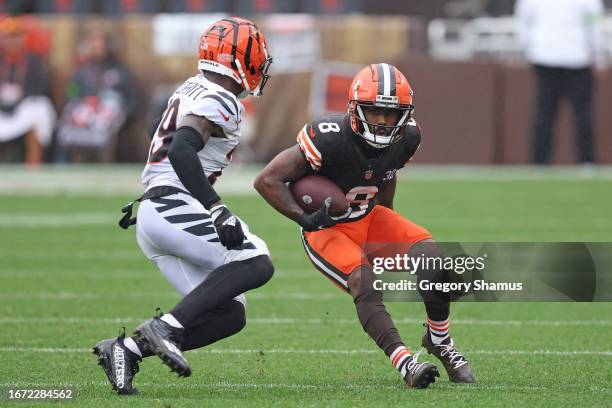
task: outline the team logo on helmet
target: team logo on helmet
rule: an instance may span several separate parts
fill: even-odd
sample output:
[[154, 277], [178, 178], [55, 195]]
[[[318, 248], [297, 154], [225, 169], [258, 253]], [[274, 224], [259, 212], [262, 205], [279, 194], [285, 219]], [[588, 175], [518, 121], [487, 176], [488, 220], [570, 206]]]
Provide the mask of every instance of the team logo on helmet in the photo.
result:
[[247, 95], [260, 96], [269, 78], [268, 71], [272, 62], [272, 58], [269, 53], [266, 39], [262, 31], [253, 23], [246, 19], [235, 17], [220, 20], [214, 23], [205, 31], [200, 40], [199, 51], [198, 69], [204, 71], [210, 71], [231, 77], [244, 88], [240, 98]]

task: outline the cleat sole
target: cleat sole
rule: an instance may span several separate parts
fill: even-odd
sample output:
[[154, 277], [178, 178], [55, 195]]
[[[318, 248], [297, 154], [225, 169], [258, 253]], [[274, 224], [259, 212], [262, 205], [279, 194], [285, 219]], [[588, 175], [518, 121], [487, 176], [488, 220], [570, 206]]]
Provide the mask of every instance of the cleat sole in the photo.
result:
[[[170, 371], [176, 373], [180, 377], [188, 377], [191, 375], [191, 371], [190, 367], [183, 367], [176, 362], [175, 360], [162, 350], [154, 350], [155, 354], [161, 359], [164, 364], [170, 368]], [[148, 343], [146, 335], [141, 328], [137, 328], [133, 333]], [[151, 344], [150, 346], [152, 349], [153, 347]]]
[[176, 373], [180, 377], [188, 377], [191, 375], [191, 371], [189, 367], [182, 367], [172, 358], [165, 353], [161, 352], [162, 353], [157, 354], [158, 356], [163, 362], [166, 365], [170, 368], [170, 371]]
[[413, 386], [406, 384], [406, 387], [409, 388], [426, 389], [430, 384], [435, 383], [435, 378], [441, 376], [435, 366], [430, 368], [427, 372], [423, 373], [421, 377]]
[[434, 369], [429, 372], [425, 373], [425, 374], [417, 386], [417, 388], [423, 389], [427, 388], [430, 384], [434, 383], [435, 381], [436, 376], [439, 376], [437, 369]]

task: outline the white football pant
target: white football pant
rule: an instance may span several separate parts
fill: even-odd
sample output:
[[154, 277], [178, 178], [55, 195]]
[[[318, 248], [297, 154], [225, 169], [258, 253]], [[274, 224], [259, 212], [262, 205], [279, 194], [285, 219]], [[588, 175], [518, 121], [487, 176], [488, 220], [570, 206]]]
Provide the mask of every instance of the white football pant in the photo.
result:
[[[241, 249], [228, 250], [219, 241], [210, 214], [201, 203], [191, 196], [183, 193], [178, 193], [164, 197], [143, 201], [139, 207], [137, 215], [136, 233], [139, 246], [147, 257], [154, 262], [166, 278], [183, 297], [206, 279], [212, 270], [229, 262], [246, 260], [261, 255], [269, 255], [268, 248], [263, 240], [249, 232], [248, 226], [240, 220], [246, 238]], [[234, 299], [245, 304], [245, 298], [242, 293]]]

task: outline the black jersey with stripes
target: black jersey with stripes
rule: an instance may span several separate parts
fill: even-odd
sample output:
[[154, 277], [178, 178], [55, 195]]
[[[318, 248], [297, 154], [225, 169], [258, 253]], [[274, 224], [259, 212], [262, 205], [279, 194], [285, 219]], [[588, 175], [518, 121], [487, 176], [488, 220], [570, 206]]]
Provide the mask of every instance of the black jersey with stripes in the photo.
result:
[[371, 146], [357, 134], [353, 132], [349, 115], [333, 115], [306, 124], [298, 134], [297, 141], [314, 174], [327, 177], [342, 189], [351, 205], [352, 212], [347, 222], [354, 221], [367, 215], [376, 203], [378, 192], [395, 179], [397, 170], [404, 167], [418, 149], [421, 138], [419, 127], [413, 119], [408, 122], [402, 138], [388, 147], [380, 149]]

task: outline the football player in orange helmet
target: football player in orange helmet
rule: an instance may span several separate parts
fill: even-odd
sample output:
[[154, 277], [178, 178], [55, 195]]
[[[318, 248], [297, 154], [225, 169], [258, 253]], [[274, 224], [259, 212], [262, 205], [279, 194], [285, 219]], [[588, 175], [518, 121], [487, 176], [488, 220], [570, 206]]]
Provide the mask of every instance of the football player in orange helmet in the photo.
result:
[[233, 79], [242, 89], [238, 94], [239, 99], [249, 94], [256, 97], [261, 95], [266, 84], [269, 79], [268, 71], [272, 62], [265, 36], [252, 22], [243, 18], [234, 17], [220, 20], [210, 26], [200, 39], [198, 65], [199, 70], [217, 73]]
[[[413, 92], [408, 81], [403, 74], [394, 67], [386, 64], [376, 64], [376, 74], [373, 67], [364, 69], [357, 74], [352, 82], [349, 92], [348, 112], [351, 118], [351, 127], [354, 132], [359, 135], [372, 146], [378, 148], [384, 148], [399, 140], [404, 135], [404, 129], [412, 118], [414, 107], [412, 103]], [[377, 111], [386, 112], [395, 116], [387, 123], [374, 123], [374, 118], [372, 114]]]
[[[418, 361], [419, 352], [413, 354], [405, 345], [385, 307], [381, 291], [374, 284], [375, 278], [372, 259], [366, 248], [387, 243], [414, 257], [424, 256], [439, 257], [442, 253], [428, 231], [392, 209], [396, 185], [396, 171], [406, 165], [418, 149], [421, 139], [420, 129], [413, 117], [413, 93], [407, 78], [394, 66], [381, 63], [367, 66], [356, 75], [348, 92], [348, 114], [324, 117], [306, 124], [298, 133], [297, 144], [282, 152], [268, 164], [255, 180], [255, 188], [276, 210], [301, 225], [304, 250], [315, 267], [341, 289], [352, 295], [361, 326], [392, 361], [409, 387], [426, 388], [439, 375], [435, 365]], [[474, 382], [470, 366], [463, 354], [457, 350], [449, 333], [450, 298], [447, 293], [422, 290], [421, 294], [427, 311], [426, 330], [421, 344], [442, 362], [451, 381], [465, 383]], [[318, 211], [308, 214], [297, 204], [286, 184], [311, 174], [321, 175], [333, 181], [345, 194], [350, 206], [346, 214], [336, 218], [328, 214], [330, 204], [327, 199]], [[444, 282], [448, 279], [444, 270], [417, 270], [418, 281]]]
[[249, 20], [232, 16], [215, 22], [202, 35], [198, 50], [198, 74], [186, 80], [173, 94], [161, 119], [154, 126], [148, 160], [141, 177], [145, 192], [140, 198], [137, 219], [131, 217], [133, 202], [124, 208], [126, 215], [119, 223], [124, 229], [135, 223], [137, 240], [145, 256], [155, 264], [183, 298], [169, 313], [159, 315], [142, 323], [131, 337], [121, 336], [100, 341], [94, 351], [114, 390], [121, 394], [137, 393], [132, 383], [142, 358], [157, 354], [178, 376], [190, 376], [191, 368], [181, 352], [202, 347], [239, 332], [245, 325], [244, 292], [265, 284], [274, 273], [266, 244], [249, 230], [246, 224], [229, 210], [215, 191], [213, 184], [230, 162], [239, 140], [244, 109], [240, 99], [247, 95], [260, 96], [269, 78], [268, 70], [272, 61], [263, 32]]

